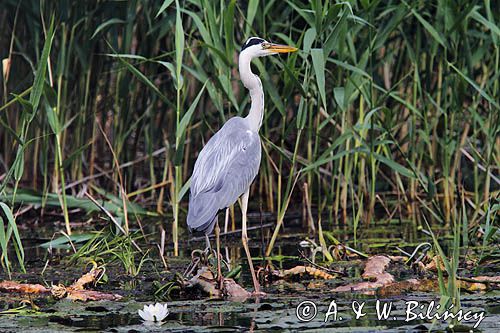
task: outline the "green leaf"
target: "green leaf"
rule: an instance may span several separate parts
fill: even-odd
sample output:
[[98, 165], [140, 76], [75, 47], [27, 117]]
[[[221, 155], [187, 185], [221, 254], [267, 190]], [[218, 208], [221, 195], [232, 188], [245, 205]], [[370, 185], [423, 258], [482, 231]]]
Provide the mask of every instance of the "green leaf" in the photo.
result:
[[245, 36], [248, 37], [250, 34], [251, 27], [252, 27], [255, 16], [256, 15], [259, 3], [259, 0], [249, 0], [248, 2], [248, 6], [246, 20]]
[[412, 8], [411, 12], [418, 20], [422, 25], [431, 35], [435, 40], [445, 48], [446, 48], [446, 43], [436, 29], [419, 14], [418, 14], [416, 10]]
[[212, 39], [209, 32], [203, 23], [202, 19], [195, 13], [186, 9], [181, 9], [181, 11], [187, 14], [192, 18], [194, 23], [196, 26], [198, 32], [201, 36], [204, 42], [209, 45], [212, 45], [213, 43]]
[[113, 18], [103, 23], [98, 26], [93, 34], [90, 38], [91, 39], [92, 39], [101, 31], [107, 27], [113, 25], [126, 23], [126, 21], [117, 18]]
[[24, 156], [24, 145], [19, 145], [15, 159], [12, 167], [14, 171], [13, 175], [15, 180], [19, 181], [22, 177], [24, 172], [24, 165], [25, 161]]
[[164, 0], [164, 1], [158, 12], [155, 17], [156, 18], [162, 13], [171, 5], [174, 0]]
[[47, 116], [47, 119], [52, 130], [54, 134], [59, 134], [61, 129], [60, 125], [59, 120], [55, 111], [54, 108], [47, 104], [45, 108]]
[[323, 49], [313, 48], [315, 49], [311, 49], [311, 53], [316, 79], [317, 84], [323, 104], [324, 109], [327, 109], [326, 105], [325, 76], [325, 66], [324, 53]]
[[190, 187], [191, 179], [190, 177], [182, 187], [179, 193], [179, 199], [178, 199], [180, 202], [189, 189]]
[[168, 104], [172, 104], [171, 103], [166, 96], [164, 96], [154, 83], [149, 80], [146, 76], [135, 67], [131, 64], [122, 58], [118, 56], [118, 58], [123, 65], [135, 76], [141, 81], [145, 84], [157, 94], [160, 98], [163, 101]]
[[32, 106], [33, 112], [29, 122], [33, 119], [39, 104], [41, 96], [43, 92], [44, 85], [50, 52], [54, 35], [54, 17], [52, 17], [50, 27], [43, 48], [42, 55], [39, 60], [38, 67], [36, 71], [32, 90], [30, 94], [30, 98], [29, 100]]
[[183, 85], [183, 78], [182, 74], [179, 80], [177, 78], [176, 68], [172, 63], [163, 61], [155, 61], [158, 63], [167, 68], [172, 76], [174, 80], [174, 83], [176, 90], [177, 88], [178, 81], [180, 85], [181, 88]]
[[289, 67], [287, 63], [283, 62], [284, 63], [279, 62], [277, 63], [281, 66], [282, 65], [288, 75], [288, 76], [293, 84], [299, 91], [300, 94], [304, 97], [308, 96], [304, 88], [300, 82], [298, 80], [295, 74], [296, 73], [293, 73], [291, 68]]
[[111, 54], [107, 53], [109, 54], [103, 54], [106, 56], [116, 58], [120, 57], [121, 58], [131, 59], [136, 60], [147, 61], [148, 59], [143, 56], [131, 54]]
[[234, 109], [239, 110], [239, 106], [233, 91], [230, 79], [228, 78], [226, 74], [219, 74], [217, 78], [221, 86], [231, 102], [231, 104], [236, 108]]
[[471, 15], [472, 18], [478, 22], [482, 24], [494, 34], [498, 36], [500, 36], [500, 28], [494, 23], [496, 22], [491, 22], [483, 16], [477, 11], [477, 8], [475, 8]]
[[409, 178], [416, 178], [413, 172], [400, 164], [392, 160], [391, 160], [384, 156], [376, 153], [372, 153], [374, 158], [382, 163], [383, 163], [392, 169], [400, 174]]
[[182, 137], [184, 134], [190, 121], [192, 116], [207, 85], [208, 80], [202, 87], [186, 113], [183, 116], [179, 124], [179, 128], [177, 130], [177, 137]]
[[62, 236], [47, 242], [40, 244], [39, 246], [44, 248], [67, 249], [71, 248], [70, 242], [78, 244], [79, 243], [86, 242], [96, 236], [92, 233], [85, 233], [83, 234], [73, 234], [69, 236]]
[[234, 12], [236, 0], [231, 0], [228, 5], [224, 12], [224, 30], [225, 34], [226, 52], [228, 58], [230, 59], [234, 52], [234, 39], [233, 35], [234, 31]]
[[175, 43], [176, 51], [175, 49], [176, 59], [176, 74], [178, 86], [177, 89], [180, 89], [180, 80], [182, 65], [182, 61], [183, 57], [185, 40], [184, 37], [184, 32], [182, 24], [182, 21], [180, 13], [181, 12], [178, 0], [175, 0], [176, 4], [176, 14], [175, 37]]
[[500, 108], [499, 104], [482, 89], [471, 79], [468, 77], [457, 68], [452, 63], [448, 62], [448, 65], [452, 68], [466, 81], [482, 96], [498, 109], [499, 108]]
[[316, 29], [314, 28], [309, 28], [306, 32], [304, 36], [303, 48], [304, 52], [309, 52], [316, 38]]
[[304, 168], [300, 170], [301, 173], [305, 173], [308, 171], [316, 169], [321, 166], [325, 164], [338, 159], [344, 156], [349, 155], [355, 153], [363, 152], [367, 152], [368, 150], [367, 149], [362, 147], [352, 149], [348, 150], [344, 150], [332, 156], [329, 156], [318, 160]]
[[4, 203], [0, 201], [0, 207], [3, 211], [5, 217], [6, 217], [8, 225], [7, 232], [4, 237], [6, 242], [8, 242], [10, 237], [11, 232], [14, 236], [15, 246], [19, 264], [24, 272], [24, 251], [21, 239], [16, 223], [15, 219], [10, 208]]

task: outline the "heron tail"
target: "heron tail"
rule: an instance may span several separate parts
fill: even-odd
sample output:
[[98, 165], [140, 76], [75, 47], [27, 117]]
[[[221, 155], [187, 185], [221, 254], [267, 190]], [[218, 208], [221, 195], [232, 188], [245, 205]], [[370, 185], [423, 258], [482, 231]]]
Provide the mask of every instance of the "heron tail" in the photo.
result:
[[215, 218], [219, 210], [219, 206], [216, 197], [213, 193], [202, 193], [190, 197], [189, 207], [187, 219], [187, 224], [190, 232], [203, 232], [206, 234], [210, 234], [214, 227], [215, 222]]

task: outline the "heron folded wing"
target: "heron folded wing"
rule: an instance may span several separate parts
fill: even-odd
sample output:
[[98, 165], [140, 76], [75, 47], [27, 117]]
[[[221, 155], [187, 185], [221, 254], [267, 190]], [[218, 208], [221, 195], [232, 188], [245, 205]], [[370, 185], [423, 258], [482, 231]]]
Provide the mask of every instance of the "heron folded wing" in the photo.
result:
[[[227, 169], [238, 157], [238, 155], [245, 154], [251, 146], [257, 145], [260, 153], [260, 141], [257, 133], [252, 133], [248, 128], [243, 118], [235, 117], [228, 120], [225, 124], [207, 143], [201, 151], [196, 161], [191, 179], [191, 185], [190, 190], [192, 196], [204, 192], [212, 191], [215, 187], [220, 186], [220, 182], [225, 180], [223, 178], [227, 173]], [[260, 162], [260, 154], [259, 155], [259, 164]]]
[[200, 153], [196, 162], [191, 180], [189, 212], [188, 213], [188, 226], [192, 229], [211, 232], [213, 225], [213, 220], [218, 211], [232, 204], [247, 190], [257, 174], [260, 163], [261, 153], [260, 140], [257, 133], [250, 131], [242, 118], [235, 117], [230, 119], [207, 143]]
[[219, 203], [215, 200], [216, 198], [213, 193], [207, 192], [209, 193], [200, 193], [199, 195], [190, 197], [189, 207], [187, 219], [187, 223], [190, 231], [198, 231], [203, 232], [207, 234], [211, 233], [213, 229], [215, 216], [216, 216], [219, 209]]

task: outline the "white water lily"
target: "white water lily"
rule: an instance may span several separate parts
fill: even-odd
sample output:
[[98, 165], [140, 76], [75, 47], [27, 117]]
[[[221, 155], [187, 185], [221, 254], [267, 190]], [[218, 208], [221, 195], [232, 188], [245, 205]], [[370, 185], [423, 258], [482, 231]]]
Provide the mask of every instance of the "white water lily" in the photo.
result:
[[157, 303], [155, 304], [145, 305], [143, 309], [144, 310], [138, 310], [138, 312], [142, 319], [147, 322], [160, 322], [169, 315], [169, 311], [166, 303], [164, 304]]

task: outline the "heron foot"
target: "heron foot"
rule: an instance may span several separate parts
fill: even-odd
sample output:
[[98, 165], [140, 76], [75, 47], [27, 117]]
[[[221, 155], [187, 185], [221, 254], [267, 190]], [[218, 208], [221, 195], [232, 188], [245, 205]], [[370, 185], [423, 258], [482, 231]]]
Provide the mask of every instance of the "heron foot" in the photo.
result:
[[259, 290], [257, 290], [251, 293], [252, 297], [260, 298], [261, 297], [263, 298], [267, 296], [268, 295], [264, 292]]

